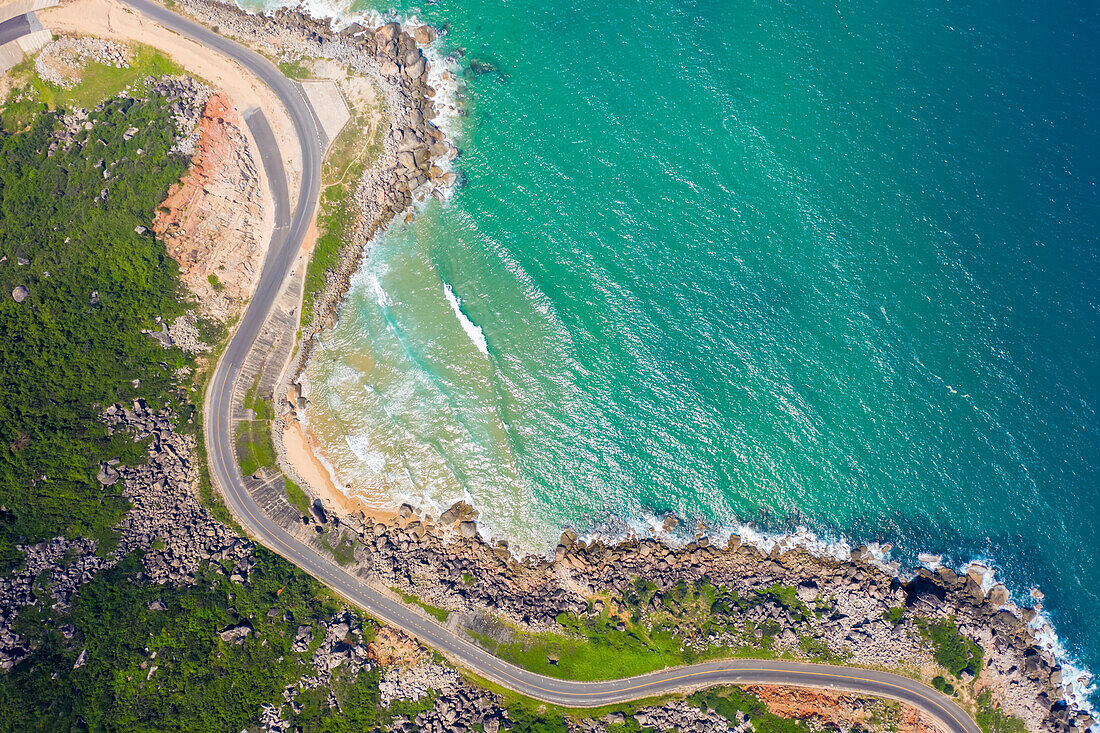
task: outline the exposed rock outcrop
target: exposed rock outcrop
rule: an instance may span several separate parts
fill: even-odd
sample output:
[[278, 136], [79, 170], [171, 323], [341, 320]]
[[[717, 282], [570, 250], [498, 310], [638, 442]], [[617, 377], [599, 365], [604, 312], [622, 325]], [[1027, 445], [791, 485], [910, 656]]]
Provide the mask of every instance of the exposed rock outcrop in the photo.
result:
[[[432, 67], [418, 41], [432, 42], [437, 32], [425, 26], [407, 29], [393, 22], [374, 29], [360, 27], [334, 32], [328, 23], [294, 10], [280, 10], [265, 16], [250, 15], [215, 0], [187, 0], [182, 4], [201, 20], [242, 41], [274, 50], [284, 61], [311, 58], [335, 60], [361, 74], [378, 80], [391, 119], [380, 158], [363, 176], [353, 198], [355, 221], [337, 266], [326, 273], [326, 283], [306, 321], [295, 373], [306, 363], [315, 336], [334, 322], [334, 315], [372, 238], [399, 218], [406, 219], [412, 207], [432, 197], [443, 199], [457, 182], [457, 174], [450, 170], [450, 161], [459, 154], [436, 123], [440, 117], [442, 100], [433, 84], [456, 81], [454, 75], [444, 71], [435, 82], [430, 81]], [[456, 114], [458, 110], [448, 107], [447, 114]]]
[[164, 242], [170, 256], [180, 265], [181, 279], [190, 291], [197, 296], [200, 310], [206, 315], [223, 321], [250, 296], [262, 264], [266, 242], [261, 242], [264, 198], [259, 175], [245, 132], [245, 123], [226, 97], [214, 93], [207, 100], [197, 126], [198, 137], [190, 169], [178, 185], [173, 186], [154, 221], [153, 229]]

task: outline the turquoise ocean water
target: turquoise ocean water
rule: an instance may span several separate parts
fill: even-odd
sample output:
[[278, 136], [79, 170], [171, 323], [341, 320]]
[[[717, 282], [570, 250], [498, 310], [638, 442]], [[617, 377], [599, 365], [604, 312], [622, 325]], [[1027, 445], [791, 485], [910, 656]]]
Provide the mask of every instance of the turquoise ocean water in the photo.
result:
[[802, 524], [826, 536], [894, 543], [894, 558], [941, 552], [950, 564], [987, 559], [1021, 600], [1034, 585], [1072, 654], [1093, 669], [1100, 667], [1097, 570], [1100, 565], [1100, 320], [1098, 8], [1091, 2], [1020, 3], [760, 1], [582, 3], [563, 0], [453, 0], [392, 9], [448, 28], [439, 45], [464, 72], [466, 117], [454, 129], [466, 184], [447, 205], [434, 205], [375, 244], [334, 329], [310, 365], [311, 423], [344, 484], [380, 503], [416, 496], [441, 505], [467, 496], [494, 533], [537, 551], [553, 546], [563, 523], [614, 528], [669, 511], [719, 527], [748, 521], [777, 532]]

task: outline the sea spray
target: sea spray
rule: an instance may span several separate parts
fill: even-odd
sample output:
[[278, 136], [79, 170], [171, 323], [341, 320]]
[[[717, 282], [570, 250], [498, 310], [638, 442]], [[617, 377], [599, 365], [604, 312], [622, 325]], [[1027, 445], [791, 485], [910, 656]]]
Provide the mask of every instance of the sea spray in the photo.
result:
[[[578, 538], [588, 543], [597, 542], [612, 546], [648, 537], [662, 542], [672, 547], [680, 547], [704, 537], [717, 546], [726, 546], [735, 535], [744, 544], [755, 548], [768, 556], [777, 550], [780, 555], [799, 548], [817, 557], [843, 562], [850, 561], [854, 548], [846, 536], [824, 537], [805, 526], [799, 526], [790, 532], [762, 532], [751, 524], [737, 523], [722, 527], [709, 528], [698, 522], [667, 521], [672, 515], [648, 514], [639, 519], [627, 523], [616, 517], [605, 517], [599, 524], [580, 534]], [[1097, 710], [1090, 698], [1097, 691], [1094, 675], [1078, 661], [1066, 647], [1049, 615], [1039, 606], [1029, 624], [1040, 648], [1051, 653], [1061, 670], [1066, 699], [1079, 709], [1097, 718]], [[866, 561], [888, 575], [907, 581], [915, 575], [914, 570], [891, 558], [892, 545], [872, 542], [861, 545], [867, 554]], [[995, 565], [986, 558], [969, 560], [954, 569], [958, 574], [978, 576], [980, 588], [987, 593], [997, 585]], [[1019, 618], [1024, 618], [1024, 607], [1018, 604], [1011, 589], [1006, 588], [1008, 599], [1003, 608]], [[917, 556], [927, 558], [920, 564], [942, 567], [941, 556], [921, 553]], [[1029, 594], [1033, 599], [1037, 594], [1033, 588]]]

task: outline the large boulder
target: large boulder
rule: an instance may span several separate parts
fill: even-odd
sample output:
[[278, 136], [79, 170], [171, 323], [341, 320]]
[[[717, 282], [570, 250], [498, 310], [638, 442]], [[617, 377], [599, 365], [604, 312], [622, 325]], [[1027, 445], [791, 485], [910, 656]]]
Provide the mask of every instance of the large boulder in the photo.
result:
[[395, 40], [398, 36], [400, 32], [400, 25], [395, 22], [389, 22], [378, 28], [375, 32], [375, 39], [378, 45], [385, 45]]

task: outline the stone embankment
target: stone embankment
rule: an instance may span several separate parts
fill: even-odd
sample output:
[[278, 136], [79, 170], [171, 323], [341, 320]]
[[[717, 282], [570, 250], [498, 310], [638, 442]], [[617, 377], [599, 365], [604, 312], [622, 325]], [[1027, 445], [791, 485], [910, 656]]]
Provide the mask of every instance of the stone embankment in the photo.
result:
[[[444, 200], [457, 181], [450, 162], [459, 154], [436, 123], [440, 117], [440, 93], [429, 80], [432, 70], [424, 48], [436, 39], [436, 31], [426, 25], [407, 29], [394, 22], [370, 29], [356, 23], [336, 33], [328, 23], [293, 10], [280, 10], [268, 15], [251, 15], [215, 0], [186, 0], [180, 5], [201, 21], [240, 41], [276, 54], [281, 62], [315, 58], [338, 61], [354, 72], [376, 80], [384, 96], [389, 124], [380, 158], [362, 175], [351, 201], [355, 222], [336, 267], [326, 273], [325, 289], [315, 298], [314, 312], [307, 315], [295, 375], [306, 364], [315, 336], [334, 323], [336, 312], [372, 239], [398, 219], [408, 221], [414, 207], [432, 197]], [[439, 78], [454, 81], [453, 75], [445, 71]]]

